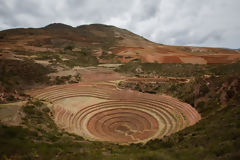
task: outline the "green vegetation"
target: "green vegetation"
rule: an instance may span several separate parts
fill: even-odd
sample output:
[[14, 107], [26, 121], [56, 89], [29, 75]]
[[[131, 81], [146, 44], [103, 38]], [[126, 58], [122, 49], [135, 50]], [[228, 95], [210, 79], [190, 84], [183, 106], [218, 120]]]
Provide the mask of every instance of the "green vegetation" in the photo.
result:
[[89, 49], [83, 49], [82, 51], [78, 52], [73, 52], [67, 53], [68, 55], [69, 60], [64, 61], [64, 64], [71, 68], [75, 66], [83, 66], [85, 67], [90, 66], [94, 66], [98, 65], [98, 61], [96, 57], [92, 55], [91, 50]]
[[72, 51], [74, 48], [74, 46], [70, 45], [69, 45], [65, 47], [64, 50], [68, 50]]
[[[32, 54], [37, 57], [33, 59], [38, 60], [46, 60], [52, 64], [53, 65], [59, 64], [61, 65], [65, 65], [72, 68], [72, 67], [77, 66], [85, 66], [83, 67], [90, 66], [94, 66], [98, 65], [98, 61], [96, 57], [92, 55], [92, 50], [89, 48], [82, 48], [82, 50], [80, 51], [72, 51], [73, 47], [74, 46], [68, 46], [64, 48], [64, 52], [54, 53], [56, 52], [40, 52], [32, 53]], [[66, 59], [68, 60], [63, 60]]]
[[141, 74], [145, 74], [149, 75], [152, 73], [154, 73], [159, 76], [163, 76], [182, 77], [197, 77], [202, 76], [207, 74], [212, 75], [232, 75], [232, 76], [236, 75], [240, 75], [240, 61], [237, 62], [232, 64], [218, 65], [212, 65], [184, 64], [162, 63], [164, 64], [154, 63], [142, 63], [138, 61], [137, 62], [133, 61], [129, 61], [131, 62], [125, 64], [125, 65], [120, 66], [116, 71], [118, 72], [136, 75], [136, 74], [140, 74], [137, 72], [137, 68], [142, 68], [140, 69], [144, 72]]
[[138, 74], [137, 72], [137, 68], [141, 68], [144, 74], [149, 74], [154, 73], [159, 76], [164, 76], [183, 77], [188, 77], [201, 75], [208, 74], [207, 69], [206, 71], [207, 66], [206, 65], [202, 65], [184, 64], [168, 64], [150, 63], [142, 63], [138, 61], [137, 62], [131, 61], [130, 62], [126, 64], [119, 67], [116, 71], [119, 72], [131, 74]]
[[52, 72], [55, 71], [47, 67], [45, 67], [39, 64], [37, 64], [30, 60], [21, 61], [17, 60], [0, 60], [0, 85], [2, 90], [1, 92], [5, 93], [3, 99], [0, 99], [0, 103], [15, 101], [19, 99], [14, 97], [16, 94], [20, 94], [20, 96], [21, 96], [25, 95], [21, 92], [27, 85], [28, 87], [32, 85], [46, 83], [49, 81], [47, 74]]
[[[226, 106], [229, 102], [234, 101], [234, 97], [235, 99], [238, 95], [238, 93], [240, 82], [240, 81], [239, 77], [216, 77], [212, 76], [214, 77], [204, 78], [198, 78], [187, 83], [171, 84], [173, 83], [159, 83], [158, 88], [155, 92], [159, 94], [165, 93], [166, 94], [170, 95], [190, 104], [194, 107], [200, 112], [203, 117], [207, 117], [210, 115], [214, 114], [220, 109], [221, 109]], [[236, 82], [236, 86], [235, 87], [234, 82]], [[224, 87], [225, 85], [229, 87]]]
[[[92, 50], [88, 48], [83, 48], [82, 51], [72, 51], [73, 48], [71, 46], [67, 46], [64, 50], [66, 51], [64, 52], [55, 53], [51, 52], [42, 52], [32, 53], [36, 56], [35, 60], [46, 60], [52, 64], [53, 65], [59, 64], [61, 65], [65, 65], [72, 68], [72, 67], [77, 66], [85, 66], [83, 67], [90, 66], [94, 66], [98, 65], [98, 61], [96, 57], [92, 55]], [[66, 59], [68, 60], [63, 60]]]
[[101, 56], [97, 57], [103, 60], [107, 60], [108, 63], [118, 63], [116, 64], [120, 63], [122, 62], [117, 58], [119, 58], [122, 56], [117, 56], [117, 55], [112, 53], [108, 53], [105, 51], [103, 51]]
[[58, 63], [56, 62], [61, 63], [62, 61], [61, 57], [60, 55], [56, 53], [46, 52], [38, 52], [33, 55], [38, 56], [34, 59], [37, 60], [47, 60], [51, 62], [52, 63]]
[[110, 60], [116, 57], [116, 55], [114, 54], [108, 54], [107, 52], [103, 51], [101, 56], [98, 57], [102, 59]]
[[63, 84], [67, 83], [65, 82], [70, 80], [72, 76], [70, 75], [66, 76], [60, 76], [62, 77], [57, 76], [56, 79], [56, 84], [58, 85]]
[[37, 64], [30, 60], [23, 61], [13, 60], [0, 60], [0, 71], [1, 77], [0, 75], [0, 80], [2, 84], [8, 84], [12, 86], [16, 85], [25, 84], [20, 82], [35, 83], [33, 82], [37, 83], [46, 82], [48, 79], [46, 75], [51, 72], [53, 72], [54, 71], [49, 68], [45, 67], [39, 64]]
[[210, 71], [216, 75], [226, 75], [239, 76], [240, 74], [240, 61], [238, 61], [238, 62], [230, 64], [220, 65], [215, 65], [215, 66], [210, 68]]
[[[100, 47], [105, 51], [109, 50], [109, 48], [117, 44], [117, 43], [119, 39], [115, 37], [115, 31], [118, 29], [112, 26], [110, 26], [99, 24], [93, 24], [91, 25], [86, 25], [78, 26], [77, 29], [77, 33], [82, 37], [86, 37], [87, 40], [91, 42], [95, 42], [96, 43], [95, 45], [96, 47]], [[91, 47], [90, 45], [89, 47]]]
[[68, 84], [77, 83], [81, 81], [81, 75], [79, 74], [74, 75], [60, 76], [56, 76], [54, 81], [53, 79], [50, 83], [50, 85], [57, 85]]

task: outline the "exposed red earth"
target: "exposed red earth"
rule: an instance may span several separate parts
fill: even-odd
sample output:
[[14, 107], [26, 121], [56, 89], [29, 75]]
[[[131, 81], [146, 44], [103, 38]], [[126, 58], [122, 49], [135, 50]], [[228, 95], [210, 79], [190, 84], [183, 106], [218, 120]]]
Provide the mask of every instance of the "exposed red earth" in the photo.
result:
[[[85, 25], [77, 27], [73, 27], [62, 24], [51, 24], [42, 28], [16, 29], [6, 30], [0, 32], [0, 54], [6, 53], [11, 54], [21, 54], [25, 52], [31, 53], [38, 52], [49, 52], [54, 53], [65, 52], [64, 48], [71, 46], [72, 51], [80, 51], [84, 48], [91, 49], [92, 55], [96, 56], [100, 63], [110, 63], [114, 62], [125, 63], [137, 59], [143, 62], [173, 63], [211, 64], [219, 64], [232, 63], [240, 58], [240, 54], [238, 50], [206, 47], [174, 46], [165, 45], [154, 43], [143, 38], [126, 30], [111, 26], [103, 25], [99, 24]], [[113, 55], [111, 59], [101, 57], [104, 53], [108, 55]]]
[[231, 63], [240, 58], [240, 54], [236, 51], [232, 50], [214, 48], [192, 47], [180, 47], [164, 45], [152, 44], [150, 44], [140, 48], [138, 47], [122, 47], [117, 49], [119, 50], [113, 50], [113, 53], [115, 53], [118, 55], [124, 57], [120, 60], [123, 62], [128, 62], [137, 58], [137, 59], [141, 59], [142, 62], [152, 62], [165, 63], [182, 63], [203, 64], [222, 64]]
[[191, 106], [176, 99], [165, 95], [153, 95], [130, 90], [122, 90], [116, 89], [114, 85], [110, 83], [100, 84], [102, 83], [80, 83], [71, 85], [53, 86], [38, 90], [32, 90], [27, 93], [38, 99], [45, 100], [53, 104], [55, 121], [58, 126], [65, 129], [66, 131], [74, 133], [90, 140], [105, 141], [113, 142], [122, 144], [142, 142], [146, 142], [151, 139], [161, 138], [176, 132], [185, 128], [185, 127], [193, 125], [201, 119], [201, 117], [197, 111]]

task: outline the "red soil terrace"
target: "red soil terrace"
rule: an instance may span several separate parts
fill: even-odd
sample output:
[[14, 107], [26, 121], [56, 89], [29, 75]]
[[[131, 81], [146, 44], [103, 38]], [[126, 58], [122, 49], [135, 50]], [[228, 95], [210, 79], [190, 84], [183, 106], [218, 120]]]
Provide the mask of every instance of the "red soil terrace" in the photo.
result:
[[191, 106], [176, 99], [165, 95], [155, 95], [128, 90], [117, 90], [112, 84], [108, 84], [80, 83], [81, 84], [76, 84], [48, 87], [43, 89], [30, 91], [27, 93], [36, 98], [52, 102], [55, 113], [55, 121], [58, 126], [65, 129], [65, 130], [79, 135], [89, 140], [106, 141], [123, 144], [143, 142], [144, 143], [151, 139], [161, 138], [176, 132], [185, 128], [185, 127], [193, 125], [201, 119], [201, 117], [197, 111]]

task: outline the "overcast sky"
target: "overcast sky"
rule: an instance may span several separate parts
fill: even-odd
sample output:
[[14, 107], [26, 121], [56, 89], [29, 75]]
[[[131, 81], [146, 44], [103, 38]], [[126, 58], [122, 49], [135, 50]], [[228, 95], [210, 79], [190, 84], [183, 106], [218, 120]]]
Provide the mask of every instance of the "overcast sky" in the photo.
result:
[[114, 25], [118, 27], [127, 29], [148, 39], [160, 43], [174, 45], [183, 45], [206, 46], [219, 47], [240, 48], [240, 0], [0, 0], [0, 30], [21, 27], [41, 27], [54, 22], [69, 24], [69, 25], [76, 26], [84, 24], [99, 23]]

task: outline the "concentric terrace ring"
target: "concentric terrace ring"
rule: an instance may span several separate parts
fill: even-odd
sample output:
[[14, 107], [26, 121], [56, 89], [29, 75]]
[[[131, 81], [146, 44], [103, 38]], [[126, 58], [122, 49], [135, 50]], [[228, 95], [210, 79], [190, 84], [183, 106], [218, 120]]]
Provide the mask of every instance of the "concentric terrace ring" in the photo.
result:
[[151, 139], [162, 138], [178, 131], [188, 126], [193, 125], [202, 118], [193, 107], [174, 98], [167, 96], [153, 95], [126, 90], [119, 91], [113, 88], [112, 89], [94, 85], [87, 85], [75, 84], [71, 85], [56, 86], [30, 92], [31, 95], [36, 98], [45, 100], [53, 103], [55, 114], [55, 121], [58, 126], [83, 137], [90, 140], [102, 141], [106, 141], [123, 144], [130, 143], [146, 142]]

